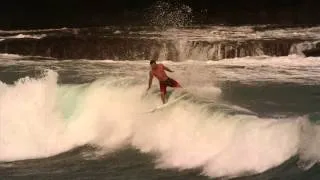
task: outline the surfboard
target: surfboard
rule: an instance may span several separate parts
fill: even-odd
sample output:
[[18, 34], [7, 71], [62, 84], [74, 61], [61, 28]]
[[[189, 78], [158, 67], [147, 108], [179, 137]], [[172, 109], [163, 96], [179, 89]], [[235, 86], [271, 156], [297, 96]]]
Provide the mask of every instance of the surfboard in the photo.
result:
[[147, 112], [148, 113], [150, 113], [158, 111], [170, 106], [171, 106], [176, 103], [180, 101], [182, 99], [187, 96], [187, 94], [183, 94], [185, 95], [182, 95], [179, 97], [173, 100], [168, 102], [165, 104], [159, 106]]

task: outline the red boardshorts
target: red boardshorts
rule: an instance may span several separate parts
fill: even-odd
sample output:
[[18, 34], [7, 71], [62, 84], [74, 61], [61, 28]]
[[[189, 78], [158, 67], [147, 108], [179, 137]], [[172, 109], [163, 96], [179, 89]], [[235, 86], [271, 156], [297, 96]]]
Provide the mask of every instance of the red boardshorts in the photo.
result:
[[166, 90], [167, 86], [172, 87], [173, 87], [177, 88], [182, 86], [176, 81], [174, 79], [168, 78], [168, 79], [164, 81], [160, 81], [160, 89], [161, 93], [162, 93], [166, 94], [167, 92]]

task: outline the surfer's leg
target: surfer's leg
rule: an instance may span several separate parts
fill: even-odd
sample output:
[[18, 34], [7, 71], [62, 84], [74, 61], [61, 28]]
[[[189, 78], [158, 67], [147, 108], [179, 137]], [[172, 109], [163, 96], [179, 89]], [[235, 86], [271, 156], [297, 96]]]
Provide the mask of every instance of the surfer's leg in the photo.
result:
[[161, 92], [161, 99], [164, 105], [166, 103], [165, 100], [165, 93]]
[[161, 95], [161, 99], [163, 103], [164, 104], [165, 104], [166, 90], [167, 85], [164, 83], [160, 83], [160, 89]]

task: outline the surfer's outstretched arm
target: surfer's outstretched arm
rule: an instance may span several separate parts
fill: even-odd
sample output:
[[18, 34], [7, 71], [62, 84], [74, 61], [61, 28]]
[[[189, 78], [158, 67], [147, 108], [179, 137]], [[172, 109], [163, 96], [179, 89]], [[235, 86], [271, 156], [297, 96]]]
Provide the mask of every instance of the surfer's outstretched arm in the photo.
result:
[[169, 72], [175, 72], [173, 71], [167, 67], [165, 66], [164, 65], [164, 69]]
[[149, 78], [148, 89], [146, 90], [149, 90], [152, 84], [153, 76], [152, 72], [150, 70], [149, 74]]

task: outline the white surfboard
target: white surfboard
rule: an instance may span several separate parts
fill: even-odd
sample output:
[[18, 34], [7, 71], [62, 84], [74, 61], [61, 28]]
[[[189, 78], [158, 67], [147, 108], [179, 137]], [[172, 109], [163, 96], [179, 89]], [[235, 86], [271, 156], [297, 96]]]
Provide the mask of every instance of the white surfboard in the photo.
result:
[[152, 110], [151, 110], [146, 113], [151, 113], [165, 108], [169, 106], [174, 104], [186, 96], [188, 94], [185, 94], [173, 100], [168, 102], [165, 104], [161, 105], [157, 107]]

